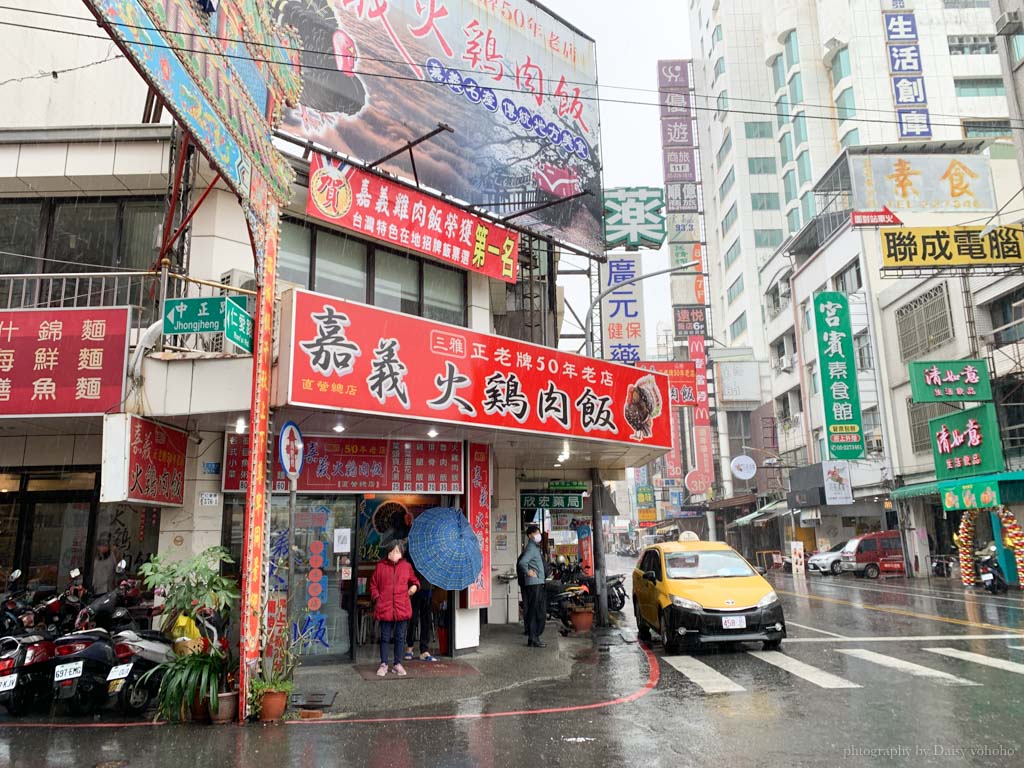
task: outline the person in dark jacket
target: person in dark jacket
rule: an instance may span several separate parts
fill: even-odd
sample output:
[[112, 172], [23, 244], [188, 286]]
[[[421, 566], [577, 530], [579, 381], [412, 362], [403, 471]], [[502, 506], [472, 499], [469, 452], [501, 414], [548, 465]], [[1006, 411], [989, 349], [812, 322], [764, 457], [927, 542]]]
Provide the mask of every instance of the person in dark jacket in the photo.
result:
[[432, 624], [432, 586], [426, 578], [417, 569], [410, 553], [408, 559], [413, 568], [415, 576], [420, 583], [420, 587], [411, 599], [413, 613], [410, 622], [408, 635], [409, 639], [404, 657], [405, 661], [414, 659], [413, 633], [418, 631], [419, 661], [434, 662], [438, 660], [429, 652]]
[[525, 587], [524, 600], [524, 619], [527, 626], [528, 647], [545, 647], [546, 644], [540, 638], [546, 622], [545, 573], [543, 555], [540, 548], [541, 534], [538, 525], [529, 525], [526, 531], [527, 544], [517, 564], [517, 570]]
[[399, 677], [408, 674], [401, 663], [407, 627], [412, 615], [411, 597], [418, 591], [420, 584], [411, 565], [404, 557], [404, 542], [397, 540], [388, 545], [385, 557], [378, 562], [370, 582], [370, 595], [375, 604], [374, 614], [380, 626], [380, 665], [377, 671], [377, 676], [384, 677], [388, 671], [388, 648], [393, 645], [393, 670]]

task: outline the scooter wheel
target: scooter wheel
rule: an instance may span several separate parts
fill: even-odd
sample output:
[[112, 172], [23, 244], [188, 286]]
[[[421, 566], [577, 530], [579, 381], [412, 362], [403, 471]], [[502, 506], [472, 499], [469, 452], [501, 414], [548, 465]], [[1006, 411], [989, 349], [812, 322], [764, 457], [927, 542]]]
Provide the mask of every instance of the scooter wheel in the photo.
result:
[[79, 717], [91, 715], [97, 708], [98, 704], [94, 697], [86, 694], [80, 688], [73, 697], [67, 701], [67, 707], [71, 714]]
[[8, 699], [5, 704], [8, 714], [12, 717], [20, 717], [26, 714], [30, 708], [32, 703], [31, 697], [26, 693], [15, 688]]
[[148, 708], [151, 696], [148, 686], [141, 682], [138, 677], [127, 682], [119, 695], [119, 707], [124, 715], [140, 715]]

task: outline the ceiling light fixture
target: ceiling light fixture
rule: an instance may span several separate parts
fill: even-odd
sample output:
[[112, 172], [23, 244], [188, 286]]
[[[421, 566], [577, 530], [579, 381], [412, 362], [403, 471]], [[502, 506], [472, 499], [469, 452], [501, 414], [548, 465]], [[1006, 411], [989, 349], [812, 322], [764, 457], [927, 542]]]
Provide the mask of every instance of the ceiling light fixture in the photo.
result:
[[243, 417], [239, 417], [236, 422], [235, 426], [235, 430], [236, 434], [244, 434], [246, 430], [246, 422]]
[[340, 422], [333, 427], [333, 431], [340, 434], [341, 433], [345, 431], [345, 428]]
[[437, 437], [439, 433], [436, 429], [432, 427], [427, 433], [428, 437], [432, 438], [436, 438]]
[[552, 465], [555, 468], [559, 468], [563, 465], [560, 463], [556, 463]]

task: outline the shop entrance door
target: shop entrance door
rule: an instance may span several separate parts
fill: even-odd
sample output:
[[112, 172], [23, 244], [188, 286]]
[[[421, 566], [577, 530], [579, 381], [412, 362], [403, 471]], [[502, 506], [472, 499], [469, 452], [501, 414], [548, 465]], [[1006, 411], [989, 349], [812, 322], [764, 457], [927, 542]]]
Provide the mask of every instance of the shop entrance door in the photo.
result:
[[25, 540], [22, 547], [22, 568], [27, 577], [27, 583], [31, 588], [44, 587], [60, 588], [68, 582], [70, 570], [77, 568], [86, 573], [88, 537], [92, 503], [90, 496], [78, 494], [47, 495], [39, 497], [29, 493], [23, 503]]

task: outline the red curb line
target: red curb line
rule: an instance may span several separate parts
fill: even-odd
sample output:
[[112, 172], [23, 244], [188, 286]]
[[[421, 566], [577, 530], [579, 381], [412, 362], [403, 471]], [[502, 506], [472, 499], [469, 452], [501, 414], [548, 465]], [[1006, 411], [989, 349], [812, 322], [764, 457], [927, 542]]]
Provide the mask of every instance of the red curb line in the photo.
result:
[[[515, 717], [564, 713], [599, 709], [634, 702], [647, 695], [657, 686], [660, 679], [660, 668], [657, 658], [647, 645], [640, 644], [640, 648], [646, 656], [649, 670], [647, 681], [642, 687], [630, 694], [606, 701], [587, 704], [529, 710], [522, 710], [469, 714], [343, 719], [295, 720], [284, 723], [293, 726], [339, 724], [372, 724], [402, 722], [487, 719], [503, 717]], [[38, 728], [73, 729], [156, 727], [166, 725], [166, 721], [147, 721], [143, 722], [102, 723], [50, 723], [14, 722], [0, 723], [0, 729]]]

